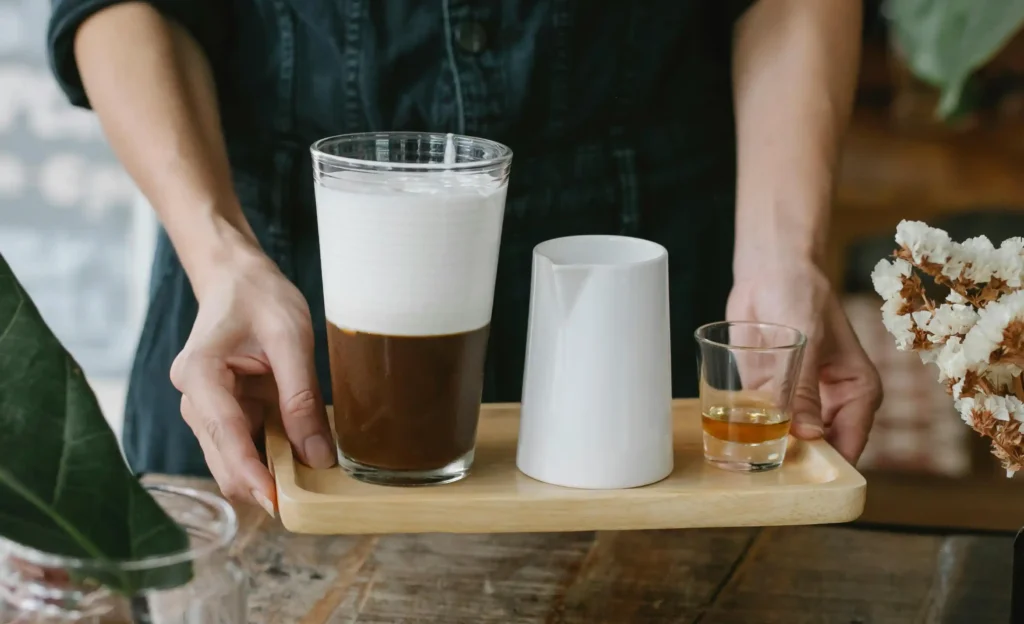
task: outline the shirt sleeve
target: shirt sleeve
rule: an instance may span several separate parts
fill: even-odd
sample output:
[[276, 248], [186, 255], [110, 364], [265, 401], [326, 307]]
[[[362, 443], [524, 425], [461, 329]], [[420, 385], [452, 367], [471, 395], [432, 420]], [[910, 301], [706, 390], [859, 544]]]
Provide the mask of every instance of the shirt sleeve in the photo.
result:
[[[83, 85], [74, 53], [74, 39], [80, 25], [92, 15], [108, 7], [122, 3], [129, 0], [51, 0], [52, 9], [47, 34], [47, 49], [50, 66], [59, 86], [73, 105], [86, 108], [90, 107]], [[179, 23], [200, 44], [216, 73], [217, 66], [223, 58], [223, 47], [226, 36], [228, 0], [145, 0], [166, 17]]]

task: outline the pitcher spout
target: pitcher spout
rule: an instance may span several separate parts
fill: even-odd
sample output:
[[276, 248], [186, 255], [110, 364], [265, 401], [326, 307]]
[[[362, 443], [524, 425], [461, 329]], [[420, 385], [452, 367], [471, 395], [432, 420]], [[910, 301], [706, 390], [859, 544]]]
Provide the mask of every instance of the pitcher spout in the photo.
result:
[[570, 316], [591, 274], [591, 268], [577, 265], [562, 265], [552, 264], [552, 274], [556, 296], [564, 317]]

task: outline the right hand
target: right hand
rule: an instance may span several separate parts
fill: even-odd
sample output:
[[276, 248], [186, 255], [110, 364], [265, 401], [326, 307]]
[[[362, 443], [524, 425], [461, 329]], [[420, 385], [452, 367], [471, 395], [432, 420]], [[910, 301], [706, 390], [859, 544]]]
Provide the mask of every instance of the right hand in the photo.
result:
[[203, 277], [202, 288], [197, 288], [198, 315], [186, 345], [174, 361], [170, 373], [172, 384], [182, 393], [181, 414], [199, 440], [211, 473], [225, 496], [235, 502], [255, 501], [273, 516], [276, 509], [276, 490], [273, 478], [259, 456], [253, 437], [260, 434], [268, 410], [279, 409], [283, 425], [297, 457], [312, 468], [327, 468], [336, 464], [335, 452], [314, 367], [312, 324], [307, 301], [269, 258], [254, 249], [242, 261], [220, 263]]

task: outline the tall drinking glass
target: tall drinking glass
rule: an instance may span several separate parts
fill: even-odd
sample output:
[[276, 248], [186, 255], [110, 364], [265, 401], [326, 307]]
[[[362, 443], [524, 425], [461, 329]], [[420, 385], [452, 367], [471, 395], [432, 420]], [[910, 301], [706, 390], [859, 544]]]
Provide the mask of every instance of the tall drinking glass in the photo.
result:
[[410, 132], [353, 134], [322, 139], [311, 146], [312, 153], [334, 408], [333, 417], [341, 466], [357, 480], [384, 485], [420, 485], [450, 483], [466, 476], [473, 461], [501, 231], [512, 154], [510, 148], [491, 141], [464, 136]]
[[781, 466], [785, 457], [791, 420], [790, 408], [801, 364], [806, 338], [800, 331], [786, 326], [756, 322], [719, 322], [697, 328], [695, 337], [699, 347], [698, 356], [704, 454], [708, 462], [725, 469], [754, 472], [768, 470]]

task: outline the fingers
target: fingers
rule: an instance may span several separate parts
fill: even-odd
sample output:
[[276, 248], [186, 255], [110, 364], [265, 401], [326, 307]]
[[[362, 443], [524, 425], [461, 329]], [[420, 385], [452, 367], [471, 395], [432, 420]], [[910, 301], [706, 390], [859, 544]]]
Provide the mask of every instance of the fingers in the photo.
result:
[[313, 358], [313, 341], [311, 325], [288, 332], [278, 333], [263, 342], [263, 349], [269, 361], [276, 383], [282, 424], [297, 457], [308, 466], [319, 469], [332, 467], [336, 462], [336, 454], [317, 380]]
[[851, 464], [856, 463], [866, 445], [876, 412], [880, 406], [883, 397], [881, 381], [877, 371], [865, 352], [841, 308], [837, 304], [834, 309], [832, 323], [837, 353], [836, 365], [827, 367], [822, 379], [829, 391], [829, 403], [835, 413], [827, 437], [830, 442]]
[[823, 433], [821, 401], [819, 391], [819, 378], [820, 358], [819, 349], [820, 341], [809, 341], [806, 347], [801, 368], [791, 404], [791, 411], [793, 415], [792, 432], [797, 438], [806, 439], [814, 439], [821, 438]]
[[856, 464], [866, 445], [873, 420], [874, 409], [871, 405], [871, 397], [866, 396], [848, 403], [839, 410], [828, 432], [827, 439], [832, 446], [851, 464]]
[[179, 368], [175, 384], [182, 393], [181, 414], [198, 439], [208, 465], [224, 496], [235, 502], [257, 502], [273, 516], [276, 493], [274, 481], [265, 465], [261, 461], [252, 438], [254, 425], [232, 393], [234, 378], [232, 372], [212, 359], [197, 358], [192, 356], [186, 365]]

